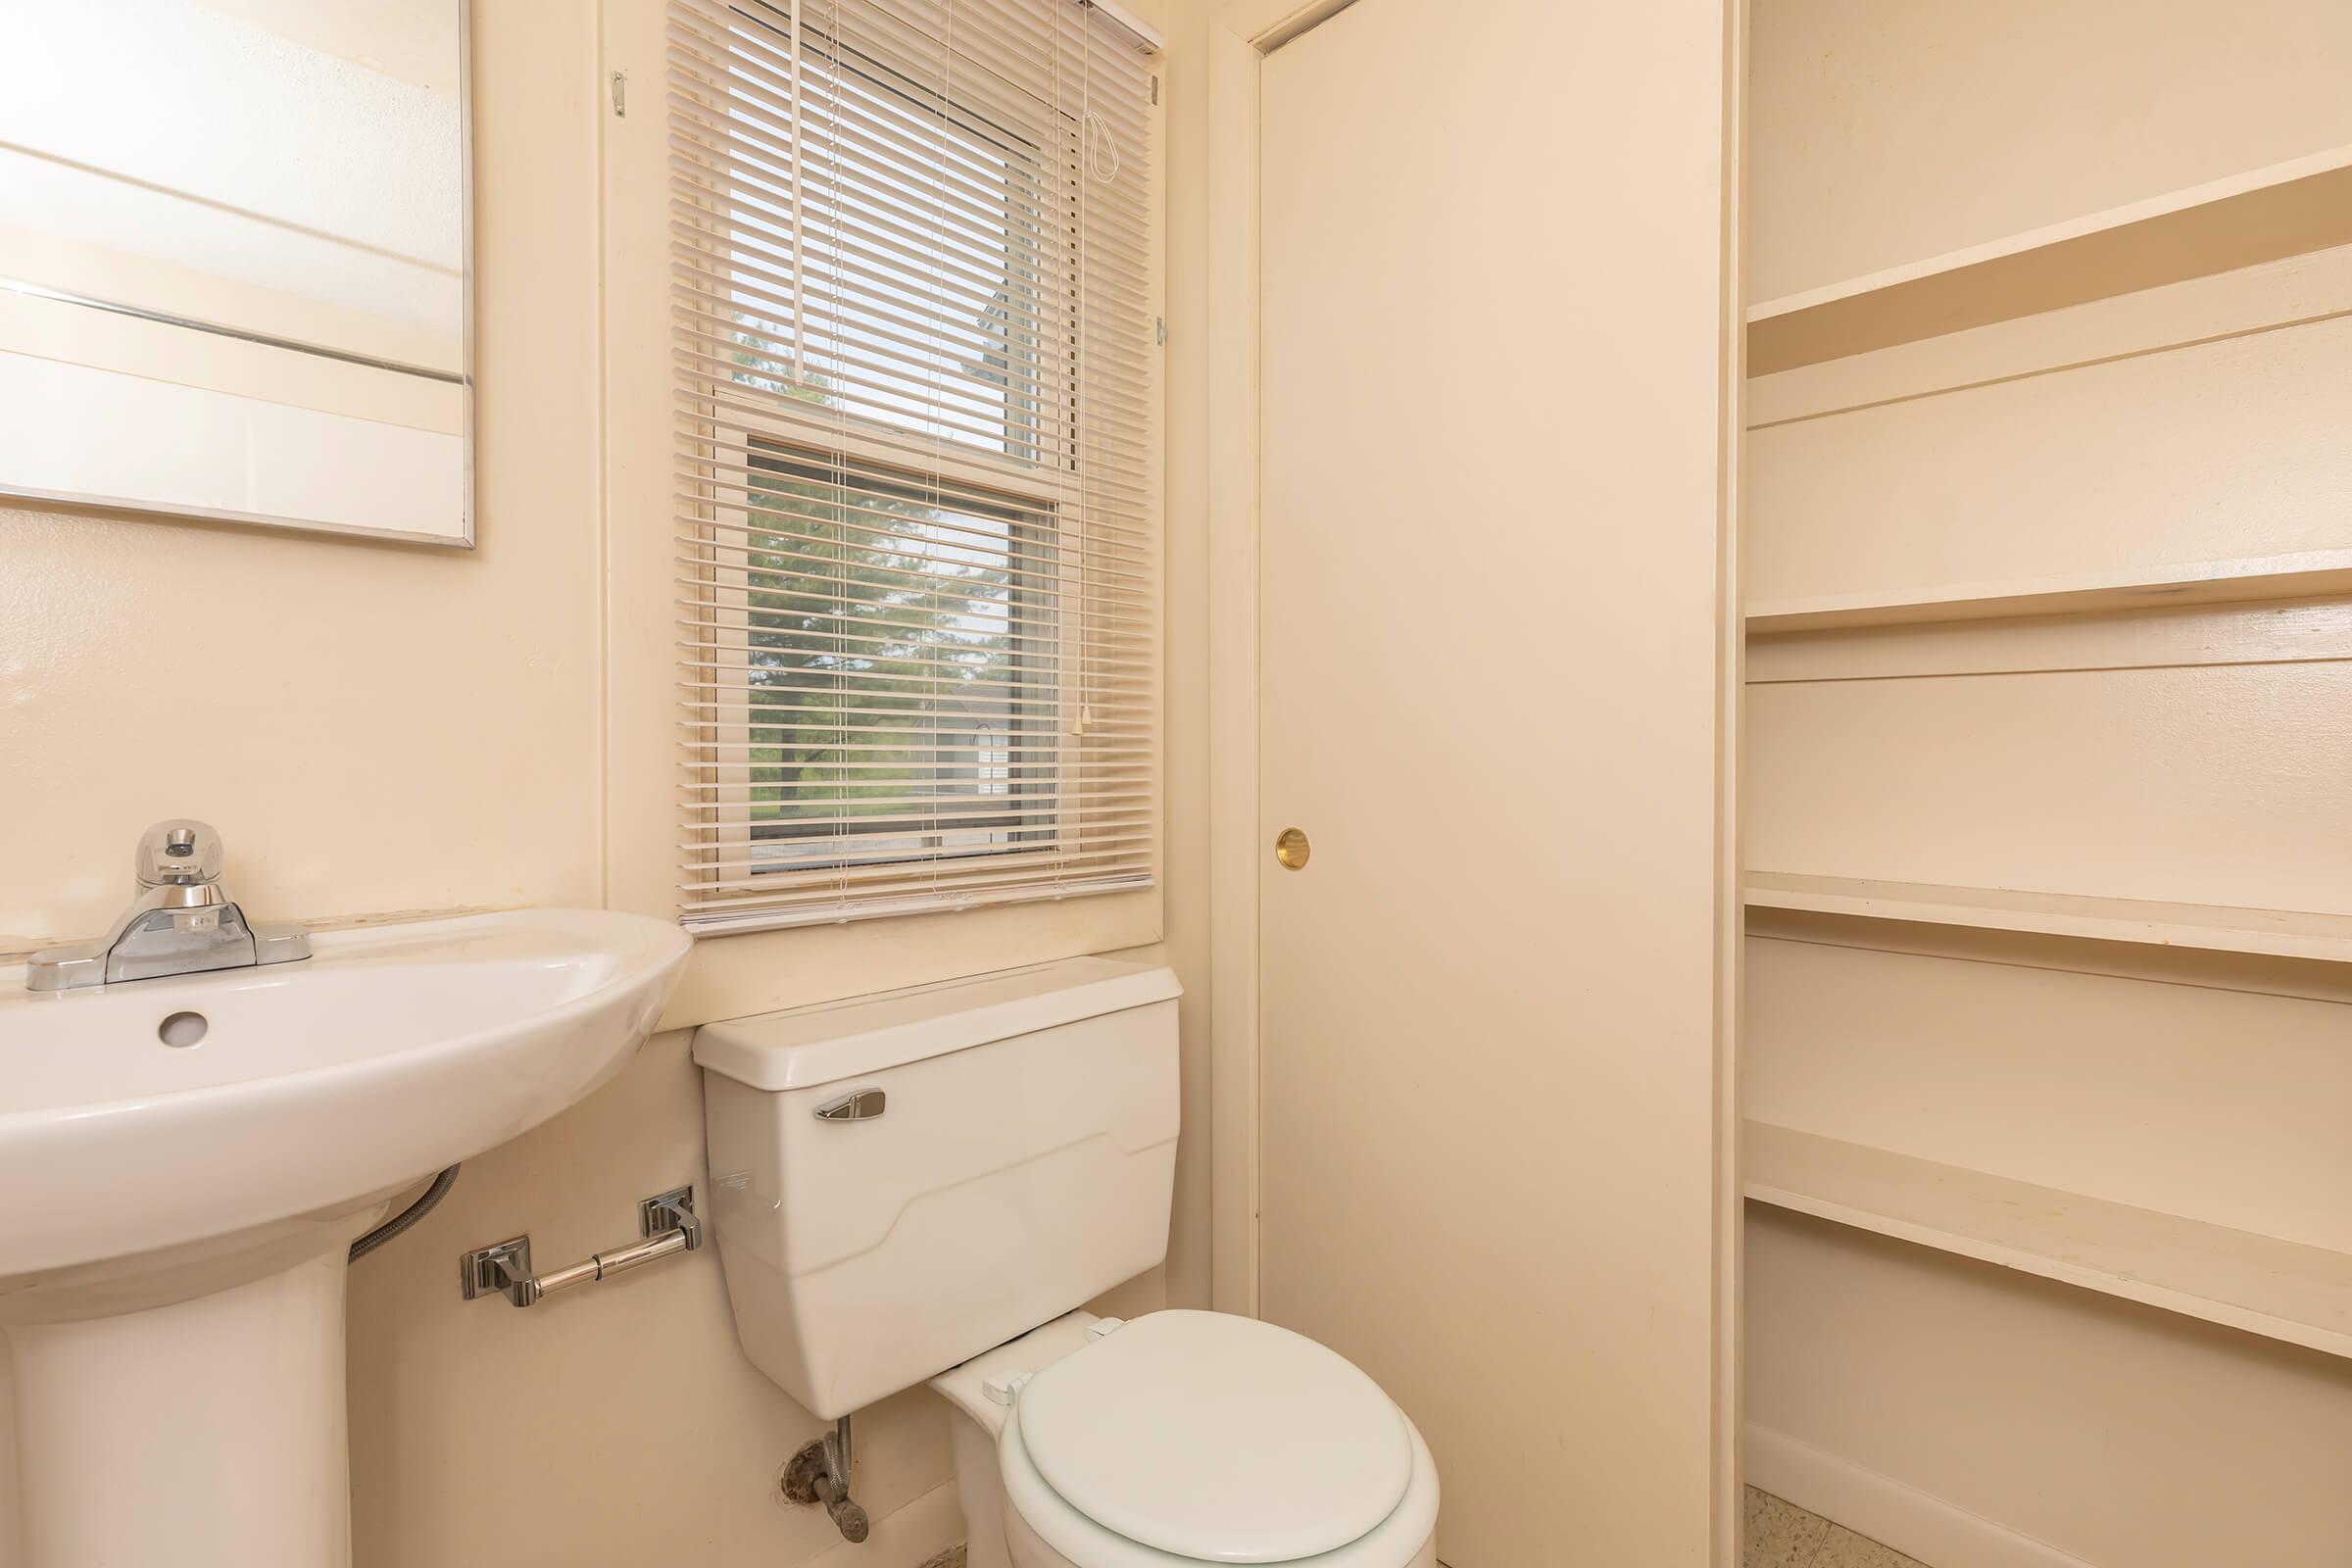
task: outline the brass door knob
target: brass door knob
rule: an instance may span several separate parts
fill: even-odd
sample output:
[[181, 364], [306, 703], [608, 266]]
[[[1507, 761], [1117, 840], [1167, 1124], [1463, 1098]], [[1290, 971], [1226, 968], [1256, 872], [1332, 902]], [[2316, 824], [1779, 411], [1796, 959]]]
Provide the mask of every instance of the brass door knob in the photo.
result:
[[1298, 870], [1304, 868], [1311, 856], [1311, 844], [1306, 833], [1298, 827], [1288, 827], [1279, 834], [1275, 842], [1275, 853], [1278, 862], [1287, 869]]

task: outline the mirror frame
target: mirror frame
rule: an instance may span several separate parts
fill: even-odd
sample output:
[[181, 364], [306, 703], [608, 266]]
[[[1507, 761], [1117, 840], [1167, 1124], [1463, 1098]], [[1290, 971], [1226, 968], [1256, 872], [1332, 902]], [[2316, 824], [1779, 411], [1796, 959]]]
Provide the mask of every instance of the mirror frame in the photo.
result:
[[[460, 387], [461, 493], [460, 513], [455, 532], [382, 528], [269, 514], [168, 504], [89, 493], [50, 491], [15, 485], [0, 476], [0, 502], [19, 502], [163, 520], [185, 519], [278, 528], [314, 534], [469, 550], [475, 548], [476, 368], [475, 365], [476, 253], [473, 126], [472, 0], [451, 0], [458, 17], [459, 155], [461, 160], [461, 296]], [[85, 306], [162, 323], [365, 366], [399, 370], [414, 368], [365, 356], [198, 319], [0, 278], [0, 287], [37, 297]]]

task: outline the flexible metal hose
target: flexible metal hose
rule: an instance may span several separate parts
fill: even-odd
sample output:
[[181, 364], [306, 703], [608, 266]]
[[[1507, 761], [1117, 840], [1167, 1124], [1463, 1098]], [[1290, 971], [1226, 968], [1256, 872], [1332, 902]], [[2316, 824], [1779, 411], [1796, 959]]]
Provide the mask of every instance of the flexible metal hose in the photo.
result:
[[439, 1203], [453, 1186], [461, 1166], [454, 1164], [439, 1172], [421, 1195], [399, 1213], [359, 1237], [351, 1246], [348, 1256], [350, 1262], [354, 1262], [411, 1228]]

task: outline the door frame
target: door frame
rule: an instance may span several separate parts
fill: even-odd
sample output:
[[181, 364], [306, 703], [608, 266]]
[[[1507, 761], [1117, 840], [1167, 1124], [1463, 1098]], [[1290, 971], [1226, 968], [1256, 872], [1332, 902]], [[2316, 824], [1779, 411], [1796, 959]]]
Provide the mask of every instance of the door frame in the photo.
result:
[[1258, 1310], [1258, 276], [1259, 74], [1265, 53], [1343, 7], [1347, 0], [1229, 0], [1208, 25], [1207, 325], [1209, 871], [1212, 1111], [1212, 1304], [1216, 1309], [1255, 1317]]
[[[1208, 19], [1207, 276], [1208, 899], [1212, 1092], [1211, 1124], [1212, 1305], [1253, 1318], [1259, 1309], [1259, 858], [1270, 847], [1259, 843], [1259, 268], [1260, 74], [1265, 57], [1355, 0], [1228, 0]], [[1740, 1367], [1741, 1231], [1737, 1034], [1743, 936], [1738, 762], [1743, 713], [1744, 641], [1737, 527], [1745, 377], [1741, 260], [1747, 0], [1724, 0], [1724, 184], [1718, 458], [1717, 935], [1715, 971], [1714, 1472], [1711, 1562], [1733, 1568], [1740, 1558]]]
[[1260, 72], [1265, 55], [1347, 7], [1354, 0], [1227, 0], [1208, 24], [1207, 327], [1209, 871], [1212, 1076], [1212, 1306], [1252, 1318], [1258, 1313], [1258, 611], [1259, 242]]

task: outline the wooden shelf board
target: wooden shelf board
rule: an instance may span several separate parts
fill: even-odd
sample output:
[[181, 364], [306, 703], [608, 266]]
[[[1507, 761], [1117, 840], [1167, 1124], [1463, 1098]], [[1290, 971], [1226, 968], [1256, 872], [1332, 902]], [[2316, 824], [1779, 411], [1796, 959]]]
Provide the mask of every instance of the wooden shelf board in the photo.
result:
[[1745, 628], [1752, 635], [2215, 604], [2352, 594], [2352, 550], [2328, 550], [2162, 565], [2104, 572], [1943, 586], [1883, 594], [1837, 595], [1758, 601], [1746, 612]]
[[2287, 1242], [2216, 1224], [2079, 1195], [1750, 1120], [1743, 1124], [1744, 1193], [1751, 1200], [2330, 1353], [2352, 1358], [2352, 1254]]
[[2345, 146], [1756, 305], [1747, 310], [1747, 373], [1761, 375], [2352, 242], [2352, 146]]
[[2078, 939], [2352, 963], [2352, 916], [2297, 911], [2202, 906], [1993, 889], [1971, 888], [1751, 871], [1746, 878], [1747, 906], [2047, 935]]

